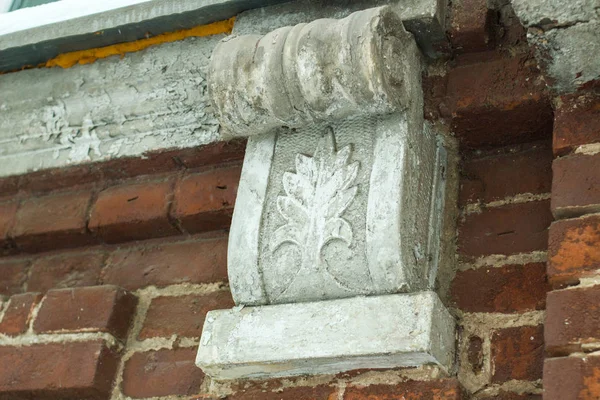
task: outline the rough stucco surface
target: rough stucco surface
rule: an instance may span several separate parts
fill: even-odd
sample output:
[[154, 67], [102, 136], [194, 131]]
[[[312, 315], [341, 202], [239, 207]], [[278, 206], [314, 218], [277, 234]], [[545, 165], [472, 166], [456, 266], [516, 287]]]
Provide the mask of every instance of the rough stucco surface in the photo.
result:
[[558, 92], [571, 92], [585, 84], [600, 79], [600, 58], [598, 54], [600, 50], [600, 0], [577, 0], [564, 2], [560, 0], [514, 0], [513, 5], [515, 11], [525, 26], [529, 27], [528, 34], [528, 41], [535, 47], [538, 60], [545, 68], [551, 84]]
[[128, 156], [141, 156], [149, 150], [194, 147], [218, 140], [218, 123], [210, 109], [206, 81], [207, 66], [212, 50], [223, 35], [200, 38], [192, 38], [155, 47], [121, 58], [113, 57], [99, 61], [91, 65], [76, 66], [69, 69], [33, 69], [0, 76], [0, 176], [16, 175], [41, 169]]

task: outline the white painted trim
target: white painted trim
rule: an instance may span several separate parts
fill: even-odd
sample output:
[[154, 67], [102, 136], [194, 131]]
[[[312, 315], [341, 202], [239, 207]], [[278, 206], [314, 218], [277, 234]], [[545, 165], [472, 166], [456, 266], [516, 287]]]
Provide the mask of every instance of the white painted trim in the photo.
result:
[[[7, 13], [9, 10], [13, 1], [14, 0], [0, 0], [0, 14], [3, 13]], [[1, 31], [2, 27], [0, 24], [0, 29]]]
[[239, 205], [235, 207], [231, 225], [228, 249], [228, 272], [232, 295], [236, 304], [251, 305], [259, 305], [268, 303], [259, 266], [259, 251], [262, 216], [276, 143], [276, 133], [270, 133], [249, 138], [248, 142], [236, 201]]
[[[200, 10], [204, 10], [208, 20], [211, 15], [218, 13], [220, 17], [224, 10], [232, 10], [226, 18], [236, 15], [242, 9], [249, 9], [260, 5], [258, 1], [248, 0], [108, 0], [96, 1], [63, 0], [56, 2], [14, 11], [9, 14], [0, 14], [0, 50], [29, 45], [45, 41], [54, 40], [71, 36], [83, 35], [127, 25], [134, 25], [141, 22], [158, 18], [172, 16], [176, 18], [178, 14]], [[278, 1], [265, 1], [267, 6]]]

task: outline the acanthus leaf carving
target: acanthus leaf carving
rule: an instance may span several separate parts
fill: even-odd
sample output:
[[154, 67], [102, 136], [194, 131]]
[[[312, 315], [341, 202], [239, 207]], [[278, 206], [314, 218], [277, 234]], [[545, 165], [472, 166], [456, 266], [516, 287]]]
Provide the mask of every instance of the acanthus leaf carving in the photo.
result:
[[296, 245], [302, 256], [301, 266], [289, 267], [295, 270], [323, 271], [337, 282], [337, 278], [331, 274], [327, 268], [321, 268], [321, 251], [331, 241], [340, 240], [350, 247], [353, 239], [352, 226], [342, 216], [357, 195], [358, 185], [354, 185], [360, 165], [359, 161], [349, 162], [352, 151], [351, 145], [346, 146], [337, 152], [333, 130], [330, 130], [320, 139], [313, 157], [298, 154], [295, 159], [296, 172], [285, 172], [282, 179], [285, 196], [278, 196], [277, 201], [278, 212], [286, 223], [274, 231], [270, 243], [270, 249], [273, 254], [285, 243]]

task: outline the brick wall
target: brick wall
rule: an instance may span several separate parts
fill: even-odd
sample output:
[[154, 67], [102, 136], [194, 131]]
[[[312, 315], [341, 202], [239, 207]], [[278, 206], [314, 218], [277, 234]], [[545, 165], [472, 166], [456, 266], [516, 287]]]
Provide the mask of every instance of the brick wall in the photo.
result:
[[193, 365], [206, 311], [232, 307], [226, 272], [227, 230], [233, 209], [244, 143], [232, 142], [176, 153], [154, 154], [143, 160], [124, 160], [0, 180], [0, 361], [0, 399], [206, 399], [257, 400], [541, 399], [543, 389], [545, 399], [598, 398], [600, 358], [587, 354], [599, 349], [596, 278], [599, 267], [600, 213], [598, 101], [588, 92], [551, 101], [510, 5], [480, 0], [453, 1], [449, 34], [454, 55], [430, 67], [424, 76], [425, 116], [456, 137], [461, 156], [459, 189], [448, 198], [458, 197], [455, 262], [442, 266], [444, 276], [453, 276], [444, 299], [459, 323], [456, 370], [448, 374], [435, 367], [373, 371], [360, 370], [336, 375], [262, 381], [215, 382]]
[[600, 357], [596, 353], [600, 348], [600, 282], [598, 274], [600, 267], [600, 92], [583, 91], [576, 94], [557, 98], [553, 137], [554, 160], [551, 205], [556, 220], [550, 227], [548, 255], [548, 276], [554, 290], [548, 294], [545, 337], [548, 356], [544, 365], [544, 385], [547, 398], [600, 399]]

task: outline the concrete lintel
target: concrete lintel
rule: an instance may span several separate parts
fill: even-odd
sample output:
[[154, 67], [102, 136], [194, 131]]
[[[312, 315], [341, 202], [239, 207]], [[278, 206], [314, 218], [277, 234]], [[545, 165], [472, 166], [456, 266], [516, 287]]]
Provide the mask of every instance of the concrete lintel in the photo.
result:
[[253, 378], [333, 373], [362, 368], [388, 368], [436, 364], [448, 369], [452, 366], [455, 340], [454, 329], [454, 320], [434, 292], [417, 293], [367, 297], [357, 297], [330, 301], [241, 308], [212, 311], [207, 314], [197, 356], [196, 363], [207, 374], [216, 379]]

